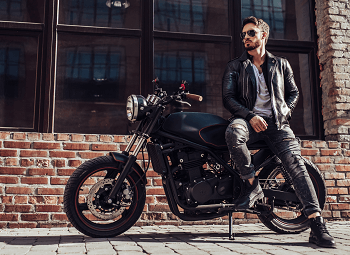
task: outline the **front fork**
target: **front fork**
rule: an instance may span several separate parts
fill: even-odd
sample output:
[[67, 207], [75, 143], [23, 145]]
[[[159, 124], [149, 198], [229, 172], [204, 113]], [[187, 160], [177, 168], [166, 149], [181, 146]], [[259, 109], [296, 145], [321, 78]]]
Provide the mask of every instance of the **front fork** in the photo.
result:
[[[149, 135], [153, 129], [163, 111], [164, 107], [159, 107], [156, 112], [152, 119], [145, 128], [142, 128], [142, 121], [133, 136], [126, 149], [123, 153], [129, 156], [128, 160], [125, 165], [110, 193], [108, 197], [108, 203], [112, 203], [113, 199], [115, 198], [116, 194], [120, 189], [124, 181], [124, 180], [131, 171], [133, 164], [136, 162], [137, 156], [143, 146], [149, 137]], [[130, 154], [131, 149], [137, 140], [138, 137], [138, 143], [134, 151]], [[140, 130], [143, 129], [143, 131]]]

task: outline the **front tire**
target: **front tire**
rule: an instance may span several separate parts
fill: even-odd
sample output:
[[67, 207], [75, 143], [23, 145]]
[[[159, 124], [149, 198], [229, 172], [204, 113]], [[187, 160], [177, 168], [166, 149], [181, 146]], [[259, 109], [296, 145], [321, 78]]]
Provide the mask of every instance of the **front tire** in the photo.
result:
[[108, 203], [106, 199], [112, 187], [122, 170], [123, 162], [117, 162], [110, 156], [103, 156], [88, 161], [77, 168], [68, 181], [64, 193], [64, 209], [69, 220], [76, 229], [83, 233], [92, 237], [111, 237], [116, 236], [124, 232], [134, 225], [139, 218], [144, 208], [146, 195], [145, 187], [142, 178], [137, 171], [131, 171], [125, 179], [121, 189], [117, 194], [112, 203]]
[[[309, 227], [309, 221], [303, 212], [301, 203], [293, 203], [286, 201], [276, 201], [280, 206], [276, 206], [273, 212], [267, 215], [258, 215], [259, 218], [264, 225], [270, 229], [278, 233], [299, 233], [308, 229]], [[293, 186], [289, 185], [286, 180], [284, 171], [282, 171], [282, 164], [276, 164], [262, 170], [259, 174], [260, 183], [264, 189], [265, 188], [294, 192]], [[323, 209], [326, 199], [326, 188], [324, 180], [318, 168], [313, 163], [306, 159], [303, 160], [311, 179], [319, 201], [320, 208]], [[268, 199], [264, 198], [264, 202], [269, 203]], [[263, 210], [269, 210], [266, 208], [259, 208]]]

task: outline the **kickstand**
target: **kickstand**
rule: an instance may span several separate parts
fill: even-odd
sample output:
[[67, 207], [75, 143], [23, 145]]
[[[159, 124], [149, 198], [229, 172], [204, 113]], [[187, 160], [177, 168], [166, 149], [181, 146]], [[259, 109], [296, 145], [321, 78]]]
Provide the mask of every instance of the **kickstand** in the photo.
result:
[[228, 216], [229, 218], [229, 240], [235, 240], [235, 234], [233, 232], [232, 216], [232, 211], [230, 211]]

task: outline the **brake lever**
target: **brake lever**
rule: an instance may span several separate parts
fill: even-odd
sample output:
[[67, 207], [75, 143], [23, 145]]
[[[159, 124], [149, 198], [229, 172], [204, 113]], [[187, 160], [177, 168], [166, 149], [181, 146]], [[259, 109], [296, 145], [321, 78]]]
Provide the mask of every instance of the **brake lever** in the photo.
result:
[[191, 104], [185, 101], [179, 100], [174, 100], [177, 102], [183, 104], [185, 104], [191, 107]]

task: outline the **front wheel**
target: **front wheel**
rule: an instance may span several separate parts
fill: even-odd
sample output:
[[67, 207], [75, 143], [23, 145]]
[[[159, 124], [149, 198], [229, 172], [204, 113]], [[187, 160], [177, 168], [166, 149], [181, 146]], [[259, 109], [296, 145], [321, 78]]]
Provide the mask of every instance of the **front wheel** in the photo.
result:
[[[302, 210], [303, 207], [300, 201], [298, 203], [284, 200], [275, 200], [275, 207], [274, 211], [267, 215], [258, 215], [259, 218], [264, 225], [275, 232], [282, 233], [299, 233], [309, 228], [309, 222]], [[259, 174], [260, 183], [263, 189], [272, 189], [289, 192], [295, 192], [293, 186], [287, 181], [288, 177], [283, 169], [281, 164], [277, 164], [262, 170]], [[321, 174], [317, 167], [313, 163], [308, 160], [304, 159], [304, 163], [310, 176], [318, 198], [321, 210], [323, 209], [326, 198], [326, 190], [325, 183]], [[269, 203], [268, 198], [264, 198], [264, 203]], [[262, 208], [262, 210], [269, 210], [266, 208]]]
[[103, 156], [88, 161], [77, 168], [68, 181], [64, 194], [64, 207], [67, 217], [75, 228], [81, 232], [92, 237], [110, 237], [118, 235], [124, 232], [134, 225], [140, 216], [145, 204], [146, 193], [144, 184], [141, 177], [138, 172], [134, 171], [127, 175], [120, 190], [113, 201], [108, 201], [108, 196], [115, 182], [122, 170], [123, 162], [117, 162], [110, 156]]

